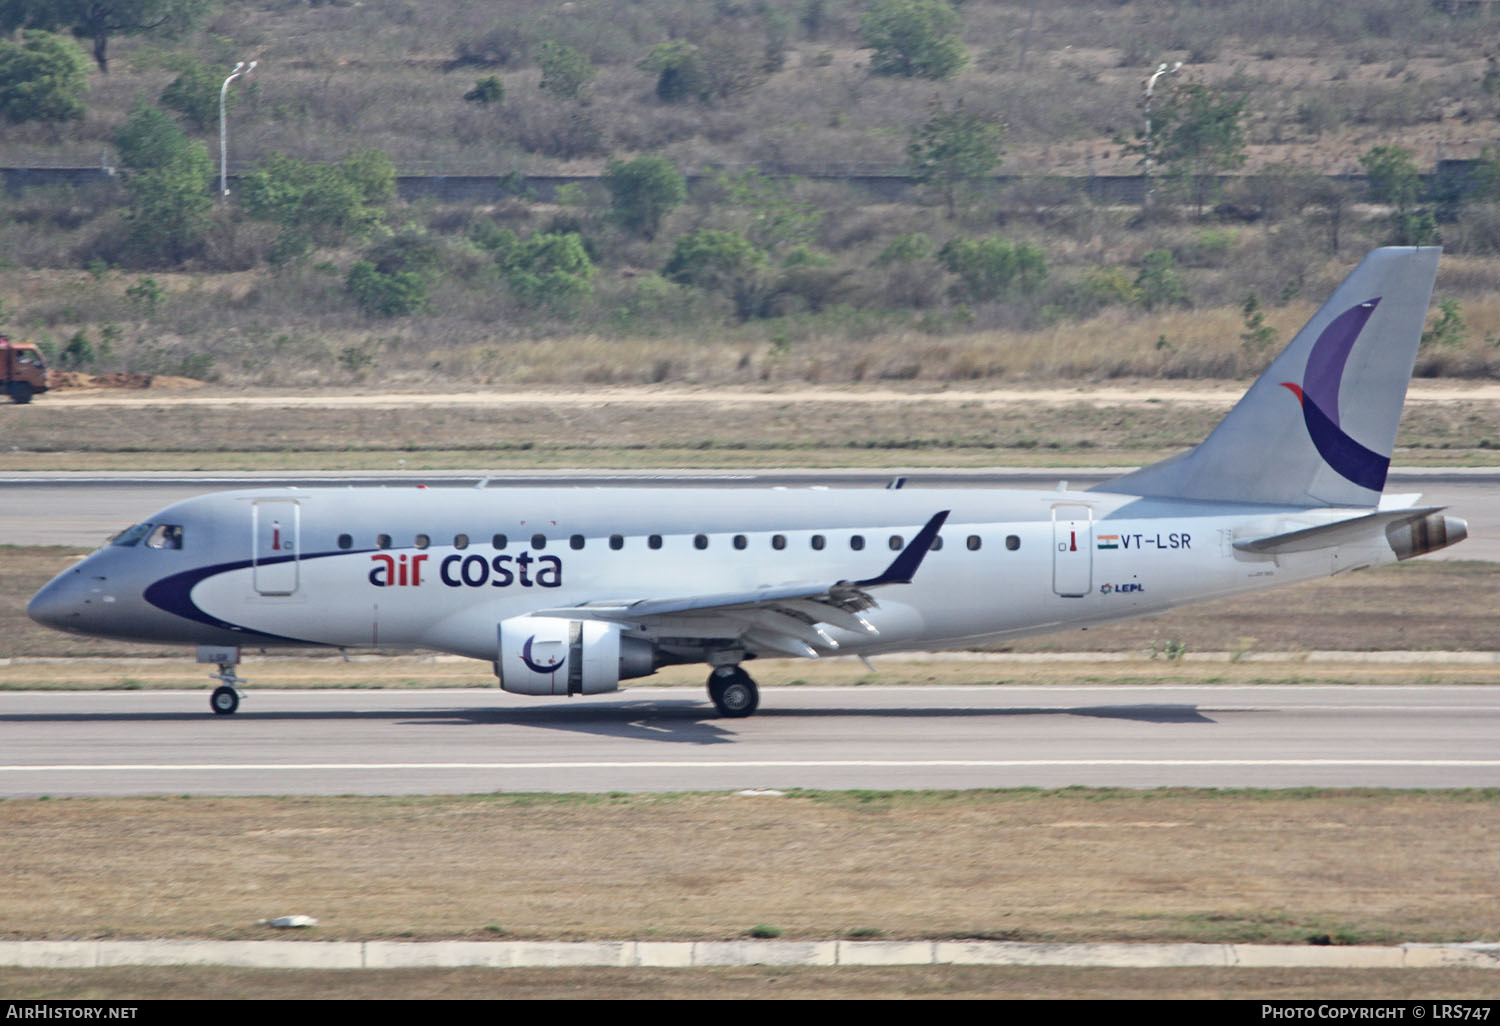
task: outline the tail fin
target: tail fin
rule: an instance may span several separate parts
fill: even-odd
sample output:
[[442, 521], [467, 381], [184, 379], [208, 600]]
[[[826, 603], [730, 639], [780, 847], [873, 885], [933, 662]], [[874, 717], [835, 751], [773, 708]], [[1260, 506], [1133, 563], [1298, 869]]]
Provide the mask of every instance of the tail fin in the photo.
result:
[[1203, 443], [1187, 452], [1097, 486], [1097, 490], [1137, 495], [1308, 506], [1375, 506], [1383, 489], [1400, 416], [1437, 270], [1440, 247], [1379, 248], [1365, 257]]

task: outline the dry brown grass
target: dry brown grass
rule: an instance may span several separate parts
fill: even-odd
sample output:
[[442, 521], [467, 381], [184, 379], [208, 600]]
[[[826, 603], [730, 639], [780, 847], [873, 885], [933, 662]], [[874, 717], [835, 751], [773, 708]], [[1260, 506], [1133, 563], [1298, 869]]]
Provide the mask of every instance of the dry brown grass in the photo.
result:
[[[0, 452], [0, 470], [108, 469], [397, 469], [577, 467], [653, 467], [1139, 465], [1195, 444], [1205, 437], [1239, 393], [1239, 383], [1215, 381], [1197, 387], [1224, 396], [1223, 402], [1176, 398], [1173, 384], [1122, 382], [1107, 396], [1097, 398], [1091, 384], [1054, 383], [1045, 401], [1029, 401], [1022, 392], [961, 391], [955, 399], [886, 392], [876, 402], [854, 390], [799, 391], [779, 399], [758, 382], [742, 381], [731, 387], [659, 395], [649, 390], [579, 390], [509, 385], [458, 396], [487, 402], [447, 402], [443, 396], [389, 393], [361, 405], [319, 405], [316, 393], [279, 406], [274, 391], [171, 392], [160, 397], [133, 390], [119, 405], [106, 405], [104, 393], [44, 396], [22, 410], [0, 405], [7, 444]], [[1443, 402], [1419, 398], [1409, 403], [1398, 439], [1397, 463], [1490, 463], [1500, 445], [1500, 403], [1488, 394], [1465, 398], [1463, 382], [1452, 382]], [[534, 401], [507, 403], [506, 395], [518, 389]], [[756, 402], [734, 401], [752, 389]]]
[[654, 999], [721, 1000], [810, 999], [877, 1000], [922, 999], [1263, 1000], [1267, 998], [1333, 1000], [1488, 1000], [1494, 988], [1490, 973], [1472, 970], [1318, 970], [1196, 969], [1138, 970], [1037, 967], [906, 967], [639, 969], [472, 969], [339, 972], [137, 967], [83, 971], [0, 969], [0, 990], [11, 1000], [325, 1000]]
[[188, 798], [0, 802], [0, 903], [4, 935], [13, 938], [265, 937], [258, 920], [297, 911], [321, 921], [305, 938], [729, 939], [763, 923], [779, 927], [787, 938], [826, 938], [877, 930], [889, 938], [1258, 942], [1298, 943], [1324, 934], [1346, 943], [1494, 939], [1496, 889], [1490, 855], [1500, 841], [1495, 792], [1258, 792], [1069, 790], [1060, 792], [794, 793], [783, 797], [514, 795], [414, 798]]

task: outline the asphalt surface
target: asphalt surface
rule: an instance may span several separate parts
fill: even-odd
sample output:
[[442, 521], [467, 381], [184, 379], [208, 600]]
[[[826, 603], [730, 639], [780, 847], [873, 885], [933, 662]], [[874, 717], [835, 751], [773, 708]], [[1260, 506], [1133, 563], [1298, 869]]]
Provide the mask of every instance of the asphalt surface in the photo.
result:
[[[174, 502], [212, 491], [251, 487], [302, 486], [407, 487], [424, 482], [432, 487], [473, 487], [484, 480], [490, 488], [554, 485], [561, 487], [594, 486], [850, 487], [877, 488], [903, 476], [907, 488], [942, 487], [1051, 488], [1064, 478], [1073, 487], [1090, 487], [1123, 471], [1088, 469], [995, 470], [779, 471], [758, 473], [645, 471], [638, 473], [561, 471], [550, 473], [484, 475], [476, 471], [394, 475], [384, 474], [150, 474], [128, 475], [74, 474], [12, 474], [0, 477], [0, 544], [99, 546], [111, 535]], [[1500, 468], [1448, 469], [1393, 470], [1386, 493], [1422, 492], [1424, 503], [1443, 505], [1469, 522], [1470, 536], [1463, 544], [1425, 558], [1500, 561]]]
[[468, 793], [494, 791], [669, 791], [804, 787], [902, 789], [1088, 785], [1253, 787], [1356, 786], [1435, 788], [1500, 786], [1500, 687], [1364, 686], [765, 687], [759, 714], [744, 720], [719, 719], [699, 689], [648, 687], [574, 701], [525, 698], [488, 690], [251, 692], [235, 716], [212, 716], [205, 692], [0, 693], [0, 797], [34, 796]]

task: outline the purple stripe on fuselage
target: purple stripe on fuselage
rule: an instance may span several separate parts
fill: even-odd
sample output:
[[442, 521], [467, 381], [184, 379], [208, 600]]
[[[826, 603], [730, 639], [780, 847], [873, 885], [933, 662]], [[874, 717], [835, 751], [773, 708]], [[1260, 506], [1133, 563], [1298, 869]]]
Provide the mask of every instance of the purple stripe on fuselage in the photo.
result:
[[[167, 613], [217, 628], [242, 633], [251, 637], [299, 644], [318, 645], [324, 643], [263, 632], [214, 617], [201, 609], [192, 601], [191, 592], [198, 583], [220, 574], [250, 568], [257, 564], [252, 560], [242, 560], [196, 568], [160, 579], [147, 586], [142, 595], [146, 601]], [[261, 558], [258, 563], [262, 566], [299, 559], [305, 561], [352, 553], [342, 551]]]

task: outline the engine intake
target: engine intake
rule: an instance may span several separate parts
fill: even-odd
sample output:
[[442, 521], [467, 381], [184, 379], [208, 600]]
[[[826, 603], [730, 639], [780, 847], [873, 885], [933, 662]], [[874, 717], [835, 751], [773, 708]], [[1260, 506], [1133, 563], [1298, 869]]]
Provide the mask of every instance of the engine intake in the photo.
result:
[[546, 617], [519, 616], [499, 622], [495, 672], [503, 690], [521, 695], [548, 695], [600, 694], [617, 690], [619, 681], [651, 674], [655, 671], [654, 646], [641, 638], [624, 637], [620, 625], [588, 620], [568, 620]]

